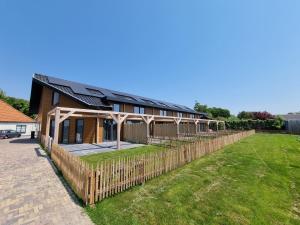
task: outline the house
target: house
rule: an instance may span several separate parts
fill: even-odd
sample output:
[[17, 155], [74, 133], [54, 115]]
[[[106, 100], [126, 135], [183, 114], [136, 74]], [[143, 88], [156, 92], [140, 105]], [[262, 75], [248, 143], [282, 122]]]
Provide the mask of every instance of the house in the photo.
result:
[[32, 130], [33, 131], [37, 131], [37, 125], [35, 121], [21, 112], [17, 110], [7, 103], [2, 100], [0, 100], [0, 130], [14, 130], [21, 133], [23, 135], [30, 135]]
[[[32, 86], [30, 102], [30, 108], [31, 112], [37, 114], [37, 120], [40, 125], [40, 134], [53, 137], [55, 142], [62, 143], [97, 143], [101, 142], [119, 140], [124, 134], [122, 127], [123, 120], [127, 123], [134, 123], [145, 120], [148, 126], [152, 126], [156, 123], [164, 123], [168, 119], [172, 122], [189, 121], [199, 121], [206, 118], [206, 114], [197, 112], [185, 106], [162, 101], [121, 92], [65, 80], [40, 74], [34, 74], [32, 81]], [[54, 113], [55, 108], [59, 110], [59, 115]], [[55, 126], [59, 131], [55, 137]], [[148, 134], [152, 130], [149, 128]]]
[[300, 134], [300, 113], [288, 113], [290, 114], [282, 115], [281, 116], [285, 122], [285, 126], [286, 130], [290, 133], [296, 134]]

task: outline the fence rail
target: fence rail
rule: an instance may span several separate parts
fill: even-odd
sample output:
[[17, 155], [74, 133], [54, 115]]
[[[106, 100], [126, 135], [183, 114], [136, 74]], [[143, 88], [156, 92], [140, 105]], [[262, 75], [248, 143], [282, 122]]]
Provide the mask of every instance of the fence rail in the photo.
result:
[[255, 133], [255, 130], [236, 133], [228, 133], [221, 136], [217, 136], [213, 139], [200, 139], [190, 142], [186, 142], [170, 149], [156, 152], [110, 160], [106, 160], [98, 164], [95, 169], [82, 162], [79, 158], [64, 150], [60, 147], [56, 145], [52, 146], [51, 156], [53, 160], [75, 192], [86, 204], [93, 204], [103, 199], [125, 190], [133, 186], [141, 184], [148, 180], [175, 169], [184, 165], [202, 156], [215, 151], [227, 145], [231, 144]]

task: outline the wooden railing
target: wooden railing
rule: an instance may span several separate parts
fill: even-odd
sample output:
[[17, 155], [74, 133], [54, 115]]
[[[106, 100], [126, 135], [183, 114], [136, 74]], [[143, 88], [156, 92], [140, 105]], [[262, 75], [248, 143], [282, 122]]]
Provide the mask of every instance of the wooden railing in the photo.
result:
[[247, 131], [219, 136], [212, 139], [208, 139], [204, 140], [200, 139], [192, 142], [186, 142], [170, 149], [134, 156], [123, 157], [118, 159], [107, 160], [103, 161], [94, 168], [92, 168], [83, 162], [77, 157], [72, 155], [57, 145], [53, 145], [51, 155], [53, 160], [75, 192], [86, 204], [93, 204], [103, 199], [130, 188], [130, 187], [141, 184], [153, 178], [182, 166], [202, 156], [220, 149], [227, 145], [234, 143], [248, 136], [253, 135], [255, 130]]

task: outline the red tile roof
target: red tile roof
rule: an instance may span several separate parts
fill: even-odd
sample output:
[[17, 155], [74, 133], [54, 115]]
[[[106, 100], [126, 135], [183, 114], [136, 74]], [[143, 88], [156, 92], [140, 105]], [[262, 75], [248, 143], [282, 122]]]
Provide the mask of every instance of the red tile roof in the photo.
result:
[[0, 122], [23, 122], [30, 123], [35, 121], [21, 112], [17, 110], [7, 103], [2, 100], [0, 100]]

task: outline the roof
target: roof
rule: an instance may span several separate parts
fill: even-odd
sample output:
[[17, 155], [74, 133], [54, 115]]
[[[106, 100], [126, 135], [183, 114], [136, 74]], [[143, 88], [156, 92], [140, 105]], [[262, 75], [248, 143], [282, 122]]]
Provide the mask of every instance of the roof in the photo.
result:
[[298, 113], [290, 113], [292, 114], [281, 115], [282, 118], [287, 121], [290, 120], [300, 120], [300, 114]]
[[32, 123], [35, 121], [21, 112], [14, 108], [10, 105], [2, 100], [0, 100], [0, 122], [15, 122], [28, 123]]
[[110, 101], [133, 104], [140, 106], [152, 107], [162, 109], [180, 112], [198, 114], [205, 115], [205, 113], [201, 113], [197, 112], [190, 108], [182, 105], [171, 103], [165, 101], [157, 100], [149, 98], [122, 92], [110, 90], [105, 88], [99, 87], [61, 79], [41, 74], [34, 74], [33, 79], [33, 84], [31, 96], [30, 107], [33, 111], [37, 111], [37, 105], [39, 104], [39, 100], [35, 99], [38, 91], [33, 89], [39, 89], [35, 84], [44, 85], [50, 87], [62, 93], [67, 95], [91, 108], [100, 109], [112, 109], [112, 106], [107, 103]]

